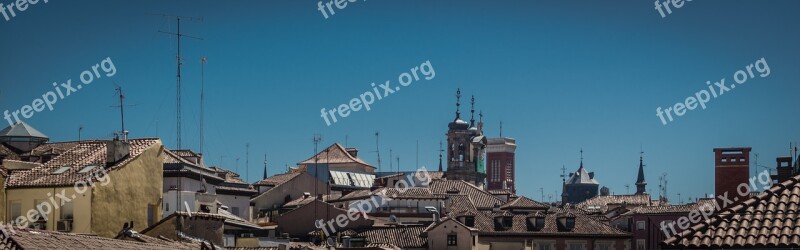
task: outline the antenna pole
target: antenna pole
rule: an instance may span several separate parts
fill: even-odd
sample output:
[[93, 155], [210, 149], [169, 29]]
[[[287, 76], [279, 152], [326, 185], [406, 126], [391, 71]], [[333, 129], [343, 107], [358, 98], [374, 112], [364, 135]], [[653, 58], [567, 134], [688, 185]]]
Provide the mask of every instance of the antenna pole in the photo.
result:
[[78, 141], [82, 140], [81, 139], [81, 133], [84, 127], [81, 125], [78, 130]]
[[[376, 147], [377, 159], [378, 169], [380, 173], [381, 165], [381, 161], [379, 145], [379, 131], [377, 131], [375, 132], [376, 142]], [[390, 158], [390, 164], [391, 162], [391, 156]]]
[[203, 38], [196, 37], [188, 35], [181, 33], [180, 28], [180, 23], [182, 19], [192, 20], [197, 21], [202, 21], [202, 18], [186, 17], [180, 16], [166, 15], [162, 14], [161, 16], [168, 17], [172, 17], [176, 18], [177, 26], [177, 33], [168, 32], [160, 31], [158, 32], [177, 36], [176, 37], [177, 41], [177, 50], [176, 59], [177, 63], [176, 86], [176, 111], [177, 135], [176, 139], [177, 145], [177, 149], [182, 149], [181, 138], [181, 72], [181, 37], [187, 37], [199, 40], [203, 40]]
[[204, 148], [204, 67], [207, 62], [207, 57], [203, 56], [202, 58], [201, 56], [201, 80], [200, 103], [200, 147], [199, 147], [201, 155], [204, 153], [203, 146]]

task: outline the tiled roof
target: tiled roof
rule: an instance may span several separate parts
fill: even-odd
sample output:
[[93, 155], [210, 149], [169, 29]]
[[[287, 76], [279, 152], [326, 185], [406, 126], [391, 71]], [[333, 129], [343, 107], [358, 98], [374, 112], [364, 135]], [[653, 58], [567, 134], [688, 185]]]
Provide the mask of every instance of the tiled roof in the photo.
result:
[[495, 190], [488, 190], [488, 192], [494, 195], [512, 195], [514, 194], [510, 191], [505, 189], [499, 189]]
[[374, 191], [373, 190], [373, 194], [377, 194], [384, 193], [388, 197], [395, 199], [443, 199], [445, 198], [444, 194], [435, 194], [428, 188], [381, 188]]
[[323, 150], [322, 150], [316, 155], [306, 160], [297, 164], [299, 165], [316, 164], [314, 163], [325, 164], [327, 163], [332, 164], [336, 164], [355, 163], [374, 168], [374, 167], [357, 157], [355, 157], [349, 154], [344, 147], [337, 143], [334, 144]]
[[98, 249], [120, 249], [125, 250], [152, 249], [156, 250], [199, 249], [200, 245], [194, 245], [189, 243], [168, 241], [155, 238], [139, 234], [138, 236], [140, 240], [120, 240], [100, 237], [39, 230], [18, 228], [14, 228], [14, 233], [9, 229], [1, 231], [3, 241], [0, 241], [0, 248], [5, 249], [60, 249], [75, 250]]
[[285, 182], [299, 175], [300, 175], [301, 172], [295, 172], [291, 173], [283, 173], [274, 175], [267, 178], [259, 181], [254, 184], [256, 186], [276, 186]]
[[436, 180], [431, 183], [430, 188], [433, 193], [440, 194], [464, 194], [470, 197], [472, 201], [478, 209], [490, 209], [498, 205], [502, 205], [504, 202], [491, 194], [469, 183], [462, 180]]
[[[55, 143], [46, 143], [39, 146], [31, 150], [31, 152], [21, 154], [21, 156], [36, 156], [48, 154], [57, 155], [61, 154], [71, 149], [81, 143], [81, 142], [59, 142]], [[81, 141], [86, 142], [88, 141]]]
[[[80, 181], [86, 181], [96, 175], [106, 164], [107, 153], [106, 146], [109, 141], [94, 140], [92, 141], [81, 141], [75, 146], [44, 164], [45, 165], [35, 167], [29, 170], [22, 170], [16, 171], [10, 177], [7, 183], [8, 187], [48, 187], [71, 186]], [[107, 168], [107, 171], [112, 171], [120, 167], [125, 165], [134, 159], [146, 149], [158, 143], [160, 139], [134, 139], [129, 141], [130, 145], [130, 155], [114, 165]], [[98, 166], [90, 171], [82, 173], [78, 172], [88, 166]], [[58, 175], [53, 172], [63, 167], [69, 167], [62, 173]]]
[[357, 236], [365, 237], [366, 241], [372, 244], [390, 244], [404, 249], [411, 248], [423, 248], [427, 243], [426, 239], [420, 236], [425, 228], [424, 226], [396, 226], [398, 227], [378, 228], [374, 228], [370, 230], [359, 233]]
[[[5, 156], [6, 159], [18, 160], [20, 159], [18, 155], [13, 151], [1, 143], [0, 144], [0, 156]], [[0, 162], [1, 165], [3, 163], [1, 162]]]
[[590, 212], [594, 212], [605, 213], [608, 209], [609, 205], [619, 205], [626, 204], [629, 206], [646, 206], [651, 205], [650, 194], [641, 194], [639, 195], [599, 195], [591, 198], [575, 205], [576, 207], [584, 210]]
[[583, 166], [583, 165], [582, 161], [581, 164], [579, 168], [576, 172], [570, 174], [570, 177], [566, 182], [567, 185], [574, 184], [599, 184], [589, 173]]
[[216, 190], [217, 192], [222, 191], [236, 192], [247, 193], [255, 194], [259, 192], [253, 188], [251, 187], [253, 186], [248, 186], [247, 188], [243, 187], [221, 186], [216, 186]]
[[500, 207], [502, 209], [548, 209], [550, 206], [523, 196], [519, 196], [519, 197], [505, 204]]
[[[590, 235], [597, 236], [622, 237], [628, 237], [629, 234], [607, 224], [590, 216], [584, 214], [578, 210], [567, 208], [551, 208], [547, 211], [540, 211], [529, 215], [523, 214], [512, 214], [505, 211], [501, 212], [481, 212], [475, 218], [475, 226], [479, 231], [480, 234], [485, 234], [502, 235], [506, 234], [511, 235], [548, 235], [571, 236], [586, 236]], [[537, 214], [545, 216], [545, 224], [543, 228], [539, 230], [529, 230], [527, 221], [528, 217]], [[575, 216], [575, 225], [573, 230], [560, 230], [556, 220], [561, 216]], [[508, 216], [512, 217], [512, 227], [506, 230], [496, 230], [494, 222], [495, 216]]]
[[662, 205], [646, 206], [634, 207], [629, 211], [625, 213], [625, 215], [634, 214], [661, 214], [676, 213], [687, 214], [693, 211], [699, 211], [700, 208], [705, 205], [713, 205], [713, 199], [702, 199], [695, 203], [678, 205]]
[[457, 217], [461, 215], [475, 215], [479, 212], [472, 201], [471, 201], [469, 196], [465, 195], [460, 195], [457, 194], [453, 195], [447, 195], [446, 207], [448, 213], [447, 217]]
[[707, 221], [703, 221], [680, 233], [664, 241], [667, 246], [677, 248], [760, 248], [800, 248], [800, 174], [782, 183], [774, 185], [768, 190], [737, 205], [719, 212]]

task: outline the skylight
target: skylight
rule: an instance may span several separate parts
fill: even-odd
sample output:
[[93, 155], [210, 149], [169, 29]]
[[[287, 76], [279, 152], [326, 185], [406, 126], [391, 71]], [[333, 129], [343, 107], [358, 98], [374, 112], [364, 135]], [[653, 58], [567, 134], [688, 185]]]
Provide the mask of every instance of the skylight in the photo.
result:
[[98, 166], [90, 165], [88, 166], [86, 166], [79, 171], [79, 173], [86, 173], [96, 168]]
[[61, 167], [53, 172], [54, 173], [51, 173], [55, 175], [62, 174], [67, 171], [72, 167], [69, 166], [65, 166]]

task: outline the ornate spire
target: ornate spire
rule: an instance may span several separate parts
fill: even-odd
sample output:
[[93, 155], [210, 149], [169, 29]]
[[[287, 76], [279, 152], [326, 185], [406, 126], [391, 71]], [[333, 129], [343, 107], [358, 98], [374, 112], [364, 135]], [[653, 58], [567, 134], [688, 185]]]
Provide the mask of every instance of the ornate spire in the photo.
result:
[[457, 106], [456, 117], [455, 121], [456, 120], [460, 119], [460, 102], [461, 92], [459, 87], [457, 90], [456, 98], [457, 96], [456, 108]]
[[579, 169], [582, 168], [583, 168], [583, 152], [584, 152], [581, 146], [580, 153], [580, 165]]
[[442, 153], [444, 150], [442, 148], [442, 142], [440, 139], [439, 159], [439, 172], [442, 172], [443, 170], [442, 157]]
[[640, 153], [640, 161], [638, 173], [637, 180], [636, 184], [637, 190], [636, 194], [645, 194], [646, 192], [646, 183], [643, 169], [645, 165], [643, 163], [643, 156], [644, 152], [642, 150]]
[[263, 179], [267, 179], [268, 178], [267, 163], [267, 156], [265, 153], [264, 158], [264, 168]]
[[470, 127], [474, 127], [475, 125], [474, 113], [475, 113], [474, 107], [475, 101], [474, 95], [472, 95], [471, 98], [471, 112]]

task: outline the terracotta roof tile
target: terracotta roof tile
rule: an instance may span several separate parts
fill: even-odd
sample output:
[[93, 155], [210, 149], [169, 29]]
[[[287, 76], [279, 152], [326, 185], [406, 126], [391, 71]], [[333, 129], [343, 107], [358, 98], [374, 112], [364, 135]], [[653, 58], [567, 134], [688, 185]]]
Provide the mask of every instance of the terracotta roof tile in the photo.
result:
[[276, 186], [285, 182], [299, 175], [300, 175], [301, 172], [294, 172], [292, 173], [287, 173], [277, 174], [269, 177], [265, 179], [259, 181], [254, 184], [256, 186]]
[[782, 183], [774, 185], [770, 189], [731, 208], [723, 210], [712, 217], [707, 221], [703, 221], [684, 231], [664, 241], [664, 246], [676, 248], [747, 248], [800, 248], [800, 174]]
[[626, 204], [630, 206], [646, 206], [651, 205], [651, 199], [649, 194], [642, 194], [640, 195], [599, 195], [591, 198], [575, 205], [575, 207], [591, 212], [595, 212], [604, 213], [608, 211], [610, 205], [619, 205]]
[[430, 188], [433, 193], [440, 194], [464, 194], [468, 196], [478, 209], [490, 209], [503, 204], [504, 202], [491, 194], [467, 182], [460, 180], [435, 180], [430, 184]]
[[398, 227], [381, 228], [377, 228], [359, 233], [357, 236], [365, 237], [366, 241], [372, 244], [390, 244], [404, 249], [411, 248], [423, 248], [427, 243], [426, 239], [420, 236], [425, 228], [424, 226], [396, 226]]
[[325, 149], [320, 151], [317, 155], [313, 156], [308, 159], [297, 164], [299, 165], [312, 164], [316, 163], [323, 164], [327, 163], [334, 164], [355, 163], [374, 168], [374, 167], [357, 157], [355, 157], [349, 154], [344, 147], [337, 143], [334, 144]]
[[550, 206], [523, 196], [519, 196], [519, 197], [505, 204], [500, 207], [502, 209], [548, 209]]
[[[80, 181], [86, 181], [106, 166], [106, 145], [108, 141], [94, 140], [96, 141], [82, 141], [58, 156], [49, 161], [43, 165], [35, 167], [29, 170], [21, 170], [15, 171], [10, 177], [8, 181], [8, 187], [45, 187], [70, 186]], [[146, 149], [158, 143], [160, 139], [134, 139], [129, 141], [131, 145], [130, 151], [130, 155], [114, 165], [107, 168], [107, 171], [112, 171], [126, 164], [134, 159]], [[80, 170], [88, 166], [97, 166], [90, 171], [80, 173]], [[58, 170], [63, 167], [67, 170], [60, 174], [54, 174], [54, 171]]]
[[10, 233], [9, 229], [1, 231], [3, 240], [0, 243], [0, 248], [7, 249], [61, 249], [74, 250], [97, 249], [121, 249], [125, 250], [146, 249], [162, 250], [189, 249], [199, 249], [199, 245], [195, 245], [188, 243], [167, 241], [150, 237], [145, 235], [137, 234], [141, 241], [127, 240], [120, 240], [100, 237], [30, 229], [14, 228], [14, 233]]

